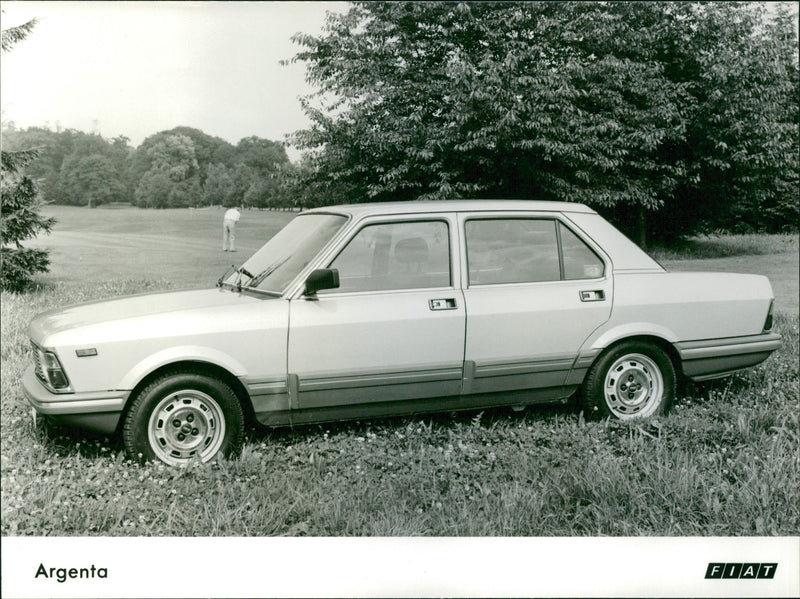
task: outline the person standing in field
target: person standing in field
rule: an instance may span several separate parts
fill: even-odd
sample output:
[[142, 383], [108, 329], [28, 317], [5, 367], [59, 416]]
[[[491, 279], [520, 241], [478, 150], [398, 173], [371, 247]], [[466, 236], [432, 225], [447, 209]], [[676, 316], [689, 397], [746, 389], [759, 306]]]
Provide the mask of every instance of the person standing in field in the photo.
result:
[[238, 207], [234, 206], [225, 212], [223, 224], [223, 251], [228, 251], [235, 252], [235, 232], [236, 224], [239, 220], [241, 215]]

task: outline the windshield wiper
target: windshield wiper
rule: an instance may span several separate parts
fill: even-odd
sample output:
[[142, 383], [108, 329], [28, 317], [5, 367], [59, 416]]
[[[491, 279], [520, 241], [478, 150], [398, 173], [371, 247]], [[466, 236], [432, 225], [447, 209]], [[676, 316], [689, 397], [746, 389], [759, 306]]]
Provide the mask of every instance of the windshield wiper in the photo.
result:
[[252, 280], [254, 278], [252, 274], [246, 269], [242, 266], [237, 268], [235, 265], [231, 265], [220, 278], [217, 283], [218, 288], [224, 284], [224, 280], [230, 271], [233, 270], [238, 276], [235, 282], [230, 284], [236, 287], [239, 292], [242, 288], [242, 275], [248, 276], [247, 277]]
[[232, 266], [228, 268], [227, 268], [218, 280], [216, 285], [217, 287], [221, 287], [222, 286], [224, 281], [228, 275], [234, 267]]
[[250, 276], [251, 279], [247, 287], [256, 287], [281, 266], [289, 259], [289, 255], [287, 257], [280, 261], [270, 266], [264, 270], [254, 277]]

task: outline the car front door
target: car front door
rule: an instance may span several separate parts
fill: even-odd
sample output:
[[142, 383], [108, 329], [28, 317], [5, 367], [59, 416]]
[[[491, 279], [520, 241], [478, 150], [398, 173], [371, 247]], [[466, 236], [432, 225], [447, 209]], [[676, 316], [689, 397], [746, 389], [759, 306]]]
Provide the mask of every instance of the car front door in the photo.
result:
[[465, 313], [463, 296], [459, 287], [457, 252], [457, 220], [454, 214], [426, 215], [415, 218], [374, 218], [360, 224], [327, 266], [339, 272], [340, 288], [317, 292], [315, 297], [300, 296], [291, 301], [288, 352], [288, 370], [292, 409], [302, 410], [458, 395], [461, 388], [465, 331]]
[[577, 234], [563, 221], [551, 214], [510, 216], [506, 214], [461, 216], [464, 262], [462, 267], [465, 302], [468, 316], [466, 336], [464, 394], [550, 388], [557, 394], [566, 383], [568, 374], [575, 364], [579, 349], [586, 338], [610, 317], [613, 286], [610, 263], [599, 250]]

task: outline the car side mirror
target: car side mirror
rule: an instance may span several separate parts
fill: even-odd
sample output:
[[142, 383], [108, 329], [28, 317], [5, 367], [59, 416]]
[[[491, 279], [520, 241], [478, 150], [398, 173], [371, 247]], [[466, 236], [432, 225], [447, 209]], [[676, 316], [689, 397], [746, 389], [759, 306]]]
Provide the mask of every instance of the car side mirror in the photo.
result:
[[320, 290], [339, 288], [339, 274], [337, 269], [317, 269], [310, 273], [305, 282], [305, 289], [304, 294], [308, 296], [314, 296]]

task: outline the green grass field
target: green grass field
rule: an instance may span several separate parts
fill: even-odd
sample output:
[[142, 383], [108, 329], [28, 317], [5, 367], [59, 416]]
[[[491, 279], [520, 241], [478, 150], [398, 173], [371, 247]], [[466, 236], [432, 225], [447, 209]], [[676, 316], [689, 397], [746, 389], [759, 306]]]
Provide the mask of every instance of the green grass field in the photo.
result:
[[189, 288], [213, 286], [224, 270], [234, 262], [241, 264], [296, 215], [292, 212], [244, 211], [236, 232], [236, 253], [222, 253], [222, 208], [153, 210], [130, 208], [87, 209], [61, 206], [49, 206], [45, 213], [59, 220], [52, 235], [39, 238], [28, 244], [32, 247], [48, 247], [52, 249], [51, 257], [52, 267], [46, 281], [77, 285], [92, 283], [104, 285], [116, 280], [131, 279], [152, 280], [165, 279], [169, 288]]
[[782, 247], [766, 236], [756, 246], [774, 248], [766, 253], [750, 249], [729, 257], [682, 260], [682, 253], [663, 260], [673, 270], [722, 270], [768, 274], [777, 293], [776, 329], [784, 335], [785, 346], [759, 367], [719, 381], [686, 385], [669, 416], [642, 423], [586, 422], [575, 406], [536, 407], [519, 414], [504, 410], [378, 420], [249, 433], [241, 459], [178, 470], [155, 464], [138, 465], [126, 460], [118, 440], [70, 430], [35, 428], [20, 388], [20, 376], [30, 361], [26, 328], [31, 316], [46, 309], [85, 300], [148, 291], [212, 285], [231, 261], [241, 263], [294, 214], [246, 211], [237, 232], [237, 254], [221, 253], [221, 210], [140, 211], [132, 208], [96, 210], [48, 206], [59, 221], [52, 235], [34, 243], [52, 248], [52, 273], [41, 277], [40, 289], [27, 295], [2, 294], [2, 535], [144, 535], [148, 536], [247, 535], [797, 535], [800, 530], [798, 390], [797, 243]]

